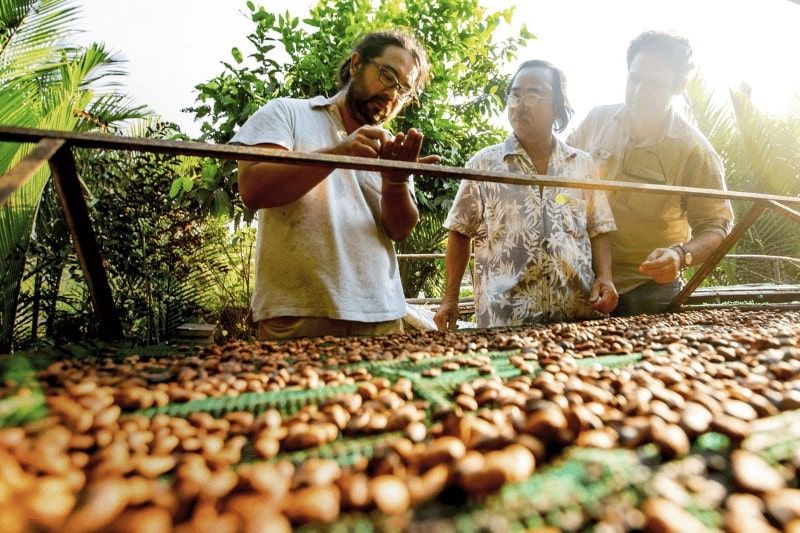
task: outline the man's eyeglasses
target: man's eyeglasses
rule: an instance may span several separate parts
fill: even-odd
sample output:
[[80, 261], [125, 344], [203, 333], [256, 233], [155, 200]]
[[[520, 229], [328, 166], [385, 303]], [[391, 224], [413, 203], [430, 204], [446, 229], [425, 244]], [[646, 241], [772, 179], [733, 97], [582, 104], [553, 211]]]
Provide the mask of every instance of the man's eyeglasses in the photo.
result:
[[370, 59], [365, 62], [377, 68], [378, 79], [385, 88], [390, 89], [396, 89], [399, 98], [407, 98], [411, 96], [414, 90], [413, 88], [402, 84], [394, 73], [385, 66]]
[[632, 179], [642, 182], [656, 184], [667, 184], [667, 178], [665, 170], [661, 160], [657, 152], [649, 149], [635, 148], [630, 148], [626, 147], [623, 157], [622, 168], [622, 173]]
[[527, 107], [534, 107], [542, 100], [552, 100], [553, 96], [544, 96], [534, 93], [527, 93], [520, 95], [509, 93], [507, 97], [508, 105], [513, 106], [519, 105], [520, 103]]

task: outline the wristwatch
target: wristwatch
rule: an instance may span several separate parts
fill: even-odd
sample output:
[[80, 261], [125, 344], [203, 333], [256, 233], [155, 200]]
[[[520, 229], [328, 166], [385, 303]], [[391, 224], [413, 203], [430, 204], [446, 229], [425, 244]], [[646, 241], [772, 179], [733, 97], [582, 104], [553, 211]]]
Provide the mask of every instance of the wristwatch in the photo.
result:
[[686, 248], [684, 244], [678, 244], [670, 247], [677, 250], [681, 256], [681, 267], [682, 269], [692, 265], [693, 257], [691, 253]]

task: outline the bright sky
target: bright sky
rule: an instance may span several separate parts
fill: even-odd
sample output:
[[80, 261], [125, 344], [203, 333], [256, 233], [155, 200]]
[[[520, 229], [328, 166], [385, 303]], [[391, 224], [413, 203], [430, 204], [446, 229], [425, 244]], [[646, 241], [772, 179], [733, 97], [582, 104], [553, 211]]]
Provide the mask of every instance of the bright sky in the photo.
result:
[[[629, 40], [646, 29], [673, 30], [689, 38], [695, 48], [695, 63], [711, 87], [721, 96], [744, 81], [753, 87], [753, 100], [766, 111], [777, 114], [785, 112], [795, 94], [800, 94], [800, 69], [796, 68], [800, 47], [800, 5], [787, 0], [541, 0], [484, 2], [493, 10], [514, 3], [518, 4], [512, 25], [518, 28], [523, 22], [539, 38], [517, 56], [519, 60], [538, 58], [549, 60], [565, 71], [569, 85], [569, 94], [577, 113], [567, 130], [573, 129], [593, 106], [623, 101], [626, 71], [625, 54]], [[178, 123], [189, 135], [199, 134], [199, 125], [180, 109], [195, 104], [194, 86], [221, 72], [220, 60], [231, 61], [230, 48], [238, 45], [245, 54], [251, 52], [245, 37], [254, 27], [246, 15], [245, 0], [82, 0], [84, 42], [101, 41], [128, 61], [127, 91], [140, 103], [146, 104], [165, 119]], [[274, 13], [288, 10], [296, 15], [305, 15], [312, 0], [262, 0]], [[505, 70], [512, 73], [516, 65], [506, 65]]]

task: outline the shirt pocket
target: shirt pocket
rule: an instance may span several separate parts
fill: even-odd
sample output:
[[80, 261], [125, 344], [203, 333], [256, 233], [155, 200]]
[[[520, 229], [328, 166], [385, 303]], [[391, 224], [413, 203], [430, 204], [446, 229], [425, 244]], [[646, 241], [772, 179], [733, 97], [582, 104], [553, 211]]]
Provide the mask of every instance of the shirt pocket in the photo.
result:
[[556, 194], [555, 200], [561, 219], [563, 229], [566, 234], [576, 239], [583, 239], [587, 234], [587, 209], [588, 203], [586, 199], [563, 192]]
[[[621, 170], [621, 179], [633, 183], [647, 185], [667, 185], [671, 186], [676, 184], [676, 177], [671, 174], [667, 165], [669, 161], [655, 150], [642, 148], [630, 150], [625, 154]], [[654, 220], [667, 221], [682, 217], [682, 208], [679, 196], [660, 193], [621, 191], [620, 193], [629, 209], [646, 220]]]

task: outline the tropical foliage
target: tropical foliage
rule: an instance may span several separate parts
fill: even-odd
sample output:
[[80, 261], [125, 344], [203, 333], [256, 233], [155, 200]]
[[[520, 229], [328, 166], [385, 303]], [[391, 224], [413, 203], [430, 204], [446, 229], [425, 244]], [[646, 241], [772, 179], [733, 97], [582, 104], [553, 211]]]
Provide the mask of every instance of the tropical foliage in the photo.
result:
[[[749, 87], [745, 85], [730, 92], [730, 99], [716, 100], [698, 77], [688, 86], [687, 95], [692, 113], [699, 127], [707, 136], [721, 156], [725, 165], [728, 187], [732, 190], [800, 196], [800, 94], [792, 110], [784, 116], [772, 116], [758, 109], [751, 99]], [[800, 225], [795, 221], [768, 210], [746, 233], [730, 253], [781, 256], [800, 258]], [[725, 261], [712, 280], [716, 284], [752, 283], [778, 280], [778, 273], [782, 282], [800, 283], [800, 269], [790, 263], [784, 264], [778, 272], [772, 260]], [[750, 202], [735, 202], [734, 207], [738, 221], [750, 207]]]
[[[74, 3], [67, 0], [0, 0], [0, 124], [60, 130], [89, 130], [101, 125], [105, 127], [123, 119], [142, 116], [144, 109], [130, 104], [124, 96], [115, 91], [114, 81], [121, 73], [120, 62], [101, 45], [92, 44], [84, 48], [75, 48], [68, 45], [78, 13]], [[26, 256], [42, 194], [49, 176], [49, 169], [43, 168], [14, 194], [8, 203], [0, 209], [0, 286], [0, 353], [10, 347], [18, 297]], [[5, 172], [31, 151], [32, 145], [1, 143], [0, 148], [0, 172]]]
[[[170, 184], [191, 165], [197, 167], [198, 161], [163, 154], [90, 150], [79, 150], [79, 174], [84, 177], [95, 231], [103, 249], [104, 262], [115, 297], [115, 303], [128, 338], [139, 343], [152, 344], [163, 340], [190, 317], [208, 314], [209, 309], [227, 308], [227, 314], [238, 312], [224, 328], [240, 334], [249, 295], [249, 283], [244, 273], [236, 273], [249, 264], [249, 257], [242, 257], [252, 246], [252, 240], [230, 235], [224, 219], [198, 220], [196, 205], [169, 197]], [[71, 248], [65, 225], [58, 213], [53, 186], [47, 186], [36, 225], [36, 236], [28, 256], [28, 263], [16, 325], [18, 344], [43, 336], [49, 340], [64, 341], [95, 336], [93, 310], [89, 303], [81, 269]], [[149, 138], [173, 138], [176, 134], [175, 127], [168, 124], [156, 124], [134, 135]]]
[[[490, 118], [501, 112], [507, 78], [499, 72], [501, 67], [514, 59], [518, 49], [533, 37], [524, 27], [520, 34], [497, 42], [494, 35], [511, 17], [512, 9], [489, 13], [477, 0], [450, 0], [438, 2], [423, 0], [355, 0], [320, 0], [303, 20], [289, 15], [277, 15], [251, 2], [247, 3], [255, 29], [247, 38], [252, 48], [248, 55], [234, 47], [221, 75], [197, 86], [199, 96], [197, 105], [189, 109], [202, 121], [202, 140], [226, 143], [238, 127], [268, 100], [281, 96], [310, 97], [318, 94], [331, 95], [336, 92], [335, 74], [340, 63], [348, 57], [352, 45], [366, 32], [397, 27], [412, 31], [426, 46], [432, 67], [432, 82], [415, 105], [408, 106], [388, 127], [394, 131], [404, 131], [413, 126], [425, 134], [423, 153], [437, 153], [450, 165], [461, 165], [480, 148], [499, 141], [505, 134], [490, 123]], [[399, 249], [420, 252], [441, 250], [444, 233], [441, 223], [455, 193], [458, 183], [422, 177], [417, 179], [417, 197], [424, 219], [408, 242], [400, 245]], [[238, 198], [234, 165], [209, 163], [201, 176], [191, 187], [193, 195], [214, 212], [226, 206], [231, 214], [242, 213]], [[420, 289], [434, 289], [434, 264], [406, 262], [400, 266], [407, 295], [416, 295]]]

